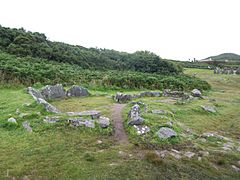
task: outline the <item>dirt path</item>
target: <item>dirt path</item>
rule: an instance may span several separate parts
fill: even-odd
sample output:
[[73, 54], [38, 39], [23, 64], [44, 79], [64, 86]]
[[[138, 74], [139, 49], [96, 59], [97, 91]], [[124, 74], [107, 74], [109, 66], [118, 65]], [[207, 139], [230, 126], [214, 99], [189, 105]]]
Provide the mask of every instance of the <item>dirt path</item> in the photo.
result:
[[126, 143], [130, 142], [128, 141], [128, 137], [124, 129], [123, 125], [123, 121], [122, 114], [121, 114], [123, 107], [124, 109], [125, 104], [114, 104], [112, 110], [112, 117], [114, 129], [114, 139], [118, 141], [120, 143]]

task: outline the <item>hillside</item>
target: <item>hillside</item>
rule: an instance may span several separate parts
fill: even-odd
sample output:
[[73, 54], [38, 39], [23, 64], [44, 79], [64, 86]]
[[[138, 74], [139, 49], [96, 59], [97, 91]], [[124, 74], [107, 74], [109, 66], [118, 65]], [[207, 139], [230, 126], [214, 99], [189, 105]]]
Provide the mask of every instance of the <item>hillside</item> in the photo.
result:
[[85, 69], [98, 70], [127, 70], [151, 73], [166, 74], [178, 74], [182, 72], [181, 68], [176, 66], [172, 63], [166, 60], [160, 59], [162, 58], [153, 53], [148, 51], [138, 51], [134, 53], [130, 53], [120, 52], [113, 50], [93, 48], [87, 48], [80, 46], [76, 46], [60, 42], [55, 42], [49, 41], [45, 35], [41, 33], [27, 31], [22, 28], [20, 29], [15, 29], [7, 28], [0, 26], [0, 51], [15, 55], [19, 57], [23, 57], [30, 56], [36, 58], [46, 59], [50, 61], [54, 61], [58, 62], [78, 65], [80, 67]]
[[205, 59], [209, 59], [211, 58], [212, 60], [221, 61], [227, 60], [230, 61], [240, 61], [240, 55], [232, 53], [224, 53], [219, 55], [213, 56], [211, 56]]

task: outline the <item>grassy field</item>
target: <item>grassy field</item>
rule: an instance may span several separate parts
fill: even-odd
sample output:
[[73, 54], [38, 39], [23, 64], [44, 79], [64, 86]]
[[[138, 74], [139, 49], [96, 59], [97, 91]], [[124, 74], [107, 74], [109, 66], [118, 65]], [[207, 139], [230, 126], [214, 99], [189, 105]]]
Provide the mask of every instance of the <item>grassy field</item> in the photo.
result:
[[[240, 76], [226, 75], [213, 75], [213, 71], [194, 69], [188, 69], [184, 72], [189, 75], [196, 73], [198, 77], [208, 81], [212, 86], [212, 90], [203, 94], [209, 99], [198, 100], [183, 104], [176, 104], [172, 101], [167, 103], [160, 102], [159, 100], [169, 99], [164, 97], [146, 98], [138, 99], [149, 105], [148, 110], [157, 109], [162, 109], [174, 112], [162, 117], [148, 113], [144, 113], [145, 122], [148, 126], [153, 127], [150, 133], [153, 136], [158, 127], [171, 119], [177, 124], [173, 126], [180, 135], [177, 140], [166, 142], [160, 142], [155, 136], [151, 143], [156, 144], [159, 149], [169, 149], [173, 148], [182, 151], [190, 150], [197, 153], [201, 150], [207, 151], [210, 153], [208, 157], [203, 157], [200, 162], [196, 156], [190, 159], [185, 157], [179, 160], [169, 156], [162, 158], [156, 155], [154, 148], [145, 146], [143, 142], [130, 126], [126, 129], [129, 135], [130, 140], [130, 144], [120, 144], [112, 139], [111, 132], [101, 130], [100, 128], [92, 129], [81, 127], [76, 128], [70, 127], [64, 123], [54, 124], [45, 124], [42, 119], [51, 113], [45, 112], [43, 108], [35, 103], [31, 97], [26, 93], [24, 88], [0, 87], [0, 179], [97, 179], [239, 179], [240, 175], [233, 170], [232, 165], [240, 168], [240, 156], [239, 151], [233, 150], [225, 152], [220, 151], [223, 141], [216, 139], [210, 139], [205, 142], [197, 136], [205, 132], [217, 132], [221, 135], [232, 139], [235, 144], [239, 143], [240, 133]], [[106, 117], [111, 117], [111, 107], [114, 102], [111, 98], [114, 91], [98, 92], [92, 91], [93, 96], [84, 98], [71, 98], [59, 101], [51, 102], [62, 111], [78, 111], [92, 109], [100, 110]], [[207, 104], [217, 106], [217, 113], [213, 114], [205, 112], [199, 106]], [[33, 128], [33, 133], [28, 133], [22, 128], [21, 123], [28, 120]], [[15, 117], [18, 123], [17, 126], [6, 122], [9, 117]], [[182, 125], [190, 129], [194, 133], [189, 135], [184, 133], [184, 129]], [[123, 112], [123, 116], [126, 120], [127, 113], [131, 106], [127, 105]], [[21, 114], [15, 113], [18, 108]]]

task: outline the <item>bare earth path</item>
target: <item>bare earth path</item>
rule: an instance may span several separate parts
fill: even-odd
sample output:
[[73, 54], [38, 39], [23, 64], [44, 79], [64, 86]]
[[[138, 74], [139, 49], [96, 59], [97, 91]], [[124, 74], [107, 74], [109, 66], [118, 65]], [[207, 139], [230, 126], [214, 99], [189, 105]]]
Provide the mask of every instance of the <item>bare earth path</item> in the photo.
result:
[[112, 117], [114, 129], [114, 139], [120, 143], [128, 143], [128, 137], [124, 129], [123, 122], [122, 114], [121, 113], [125, 105], [126, 104], [114, 104], [112, 110]]

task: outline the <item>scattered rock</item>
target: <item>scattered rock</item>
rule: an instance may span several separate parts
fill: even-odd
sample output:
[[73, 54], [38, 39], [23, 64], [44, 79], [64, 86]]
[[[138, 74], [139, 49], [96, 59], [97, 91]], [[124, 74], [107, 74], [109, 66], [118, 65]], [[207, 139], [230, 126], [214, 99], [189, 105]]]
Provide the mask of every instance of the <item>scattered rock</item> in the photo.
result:
[[75, 85], [74, 85], [68, 90], [67, 91], [67, 96], [73, 96], [77, 97], [82, 96], [88, 96], [89, 94], [88, 90], [79, 86]]
[[142, 135], [145, 134], [150, 131], [150, 128], [148, 126], [144, 125], [143, 126], [141, 125], [134, 125], [134, 127], [136, 130], [138, 135]]
[[97, 144], [102, 144], [102, 141], [101, 140], [97, 140]]
[[24, 113], [20, 113], [19, 116], [21, 118], [23, 118], [29, 114]]
[[163, 96], [168, 97], [182, 97], [184, 93], [181, 91], [172, 91], [169, 89], [165, 89], [163, 92]]
[[64, 98], [66, 94], [64, 89], [62, 85], [63, 84], [58, 84], [56, 85], [48, 85], [44, 87], [41, 91], [41, 93], [45, 100], [46, 99], [55, 99]]
[[201, 97], [201, 91], [197, 89], [193, 89], [191, 92], [194, 97]]
[[36, 102], [38, 98], [44, 99], [43, 95], [37, 90], [31, 87], [28, 87], [27, 90], [28, 93], [33, 97]]
[[198, 157], [198, 161], [201, 161], [202, 159], [202, 157]]
[[38, 98], [37, 101], [38, 103], [43, 105], [48, 112], [59, 113], [61, 112], [55, 107], [49, 103], [45, 100], [40, 98]]
[[16, 114], [20, 114], [21, 113], [18, 107], [16, 110]]
[[144, 106], [144, 112], [147, 112], [147, 105], [144, 103], [140, 101], [136, 102], [132, 102], [130, 103], [134, 105], [137, 104], [140, 106], [140, 105]]
[[72, 119], [69, 119], [68, 122], [73, 126], [84, 126], [88, 127], [93, 128], [95, 127], [95, 123], [94, 120], [88, 120], [81, 118], [76, 118]]
[[8, 122], [17, 124], [17, 122], [15, 118], [12, 117], [8, 119]]
[[32, 132], [32, 128], [31, 128], [29, 123], [27, 122], [29, 121], [26, 121], [22, 123], [23, 127], [29, 132]]
[[110, 124], [110, 119], [106, 117], [100, 116], [100, 117], [97, 122], [99, 123], [100, 127], [105, 128], [107, 128]]
[[177, 136], [177, 133], [173, 130], [169, 128], [165, 127], [164, 127], [160, 128], [160, 129], [157, 133], [157, 134], [160, 139], [164, 139]]
[[209, 112], [214, 113], [216, 113], [216, 108], [214, 106], [202, 105], [201, 104], [202, 109]]
[[87, 110], [89, 111], [75, 112], [67, 112], [67, 115], [70, 116], [81, 116], [79, 117], [84, 116], [91, 116], [92, 119], [96, 119], [100, 118], [101, 112], [96, 110]]
[[58, 116], [50, 117], [46, 116], [43, 121], [47, 123], [55, 123], [59, 121], [59, 117]]
[[195, 156], [195, 153], [188, 151], [189, 152], [185, 152], [184, 155], [185, 156], [189, 158], [193, 158], [191, 157]]

